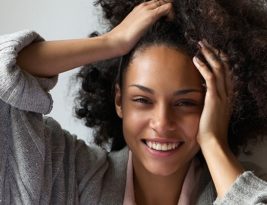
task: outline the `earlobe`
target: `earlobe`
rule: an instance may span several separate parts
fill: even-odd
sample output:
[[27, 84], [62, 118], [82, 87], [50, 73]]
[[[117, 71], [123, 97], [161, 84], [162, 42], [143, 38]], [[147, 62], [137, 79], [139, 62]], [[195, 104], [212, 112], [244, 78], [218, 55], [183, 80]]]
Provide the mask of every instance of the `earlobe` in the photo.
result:
[[115, 107], [117, 114], [120, 118], [123, 118], [122, 109], [122, 99], [121, 90], [118, 84], [116, 84], [115, 89], [115, 100], [114, 98], [115, 102]]

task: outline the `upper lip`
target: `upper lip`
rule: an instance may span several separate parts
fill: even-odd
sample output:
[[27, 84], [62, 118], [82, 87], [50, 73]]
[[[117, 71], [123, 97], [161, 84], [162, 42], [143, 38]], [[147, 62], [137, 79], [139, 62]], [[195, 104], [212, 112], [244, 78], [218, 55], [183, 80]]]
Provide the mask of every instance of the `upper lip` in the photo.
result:
[[149, 138], [143, 139], [141, 140], [148, 141], [163, 143], [174, 143], [185, 142], [181, 139], [169, 138], [155, 137], [157, 138]]

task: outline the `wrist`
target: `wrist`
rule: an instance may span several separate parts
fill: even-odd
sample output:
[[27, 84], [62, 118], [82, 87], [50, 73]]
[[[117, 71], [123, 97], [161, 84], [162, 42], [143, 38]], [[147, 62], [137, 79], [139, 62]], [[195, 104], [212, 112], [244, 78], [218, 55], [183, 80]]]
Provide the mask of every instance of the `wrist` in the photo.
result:
[[115, 57], [121, 56], [125, 55], [128, 51], [126, 48], [125, 44], [121, 38], [112, 33], [112, 31], [111, 31], [103, 35], [102, 36], [103, 40], [108, 47], [110, 51], [112, 56]]
[[230, 150], [230, 146], [229, 148], [227, 137], [216, 136], [213, 134], [207, 134], [203, 137], [198, 137], [198, 143], [201, 148], [202, 151], [207, 149], [208, 151], [211, 148], [215, 147], [219, 147], [225, 149]]
[[218, 140], [218, 138], [216, 136], [212, 135], [211, 136], [207, 136], [204, 138], [207, 138], [199, 141], [199, 146], [200, 144], [201, 149], [206, 149], [211, 148], [215, 146], [225, 146], [225, 143], [221, 142], [223, 141]]
[[220, 141], [215, 138], [213, 138], [206, 143], [202, 144], [201, 148], [203, 155], [205, 159], [211, 175], [213, 181], [219, 197], [223, 197], [229, 190], [232, 185], [239, 175], [241, 175], [244, 170], [242, 166], [236, 157], [232, 152], [228, 144]]

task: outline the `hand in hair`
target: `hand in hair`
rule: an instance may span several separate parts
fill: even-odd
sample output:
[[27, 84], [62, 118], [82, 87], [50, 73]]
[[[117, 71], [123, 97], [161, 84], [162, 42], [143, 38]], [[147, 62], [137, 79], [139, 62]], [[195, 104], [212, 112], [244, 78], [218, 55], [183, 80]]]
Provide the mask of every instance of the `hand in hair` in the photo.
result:
[[232, 107], [231, 103], [233, 95], [233, 87], [231, 79], [231, 73], [228, 62], [227, 57], [224, 53], [214, 48], [205, 41], [199, 42], [200, 50], [204, 57], [208, 65], [200, 59], [196, 57], [193, 58], [193, 61], [196, 67], [204, 79], [205, 80], [206, 94], [203, 111], [201, 117], [197, 139], [200, 146], [210, 140], [210, 138], [216, 137], [218, 141], [222, 144], [228, 144], [227, 139], [227, 134]]
[[113, 41], [115, 45], [120, 50], [123, 55], [130, 51], [136, 43], [147, 30], [151, 26], [161, 17], [166, 16], [170, 21], [174, 16], [171, 2], [166, 0], [153, 0], [151, 1], [143, 2], [134, 8], [125, 18], [122, 22], [108, 33], [107, 34]]
[[243, 171], [242, 167], [231, 151], [229, 147], [227, 139], [229, 122], [232, 111], [232, 106], [233, 88], [230, 70], [227, 57], [224, 53], [215, 49], [206, 42], [203, 41], [199, 43], [201, 48], [200, 49], [209, 66], [196, 57], [194, 57], [193, 62], [203, 77], [206, 83], [206, 95], [203, 109], [199, 125], [199, 128], [197, 136], [197, 140], [199, 144], [210, 171], [214, 183], [219, 197], [223, 197], [236, 179]]
[[149, 27], [161, 17], [165, 15], [171, 17], [172, 5], [165, 0], [153, 0], [142, 3], [135, 8], [129, 14], [119, 25], [109, 32], [103, 35], [91, 38], [57, 41], [49, 41], [35, 43], [31, 44], [20, 52], [17, 61], [18, 65], [24, 70], [34, 75], [44, 77], [53, 76], [65, 71], [87, 64], [116, 57], [127, 53], [141, 37]]

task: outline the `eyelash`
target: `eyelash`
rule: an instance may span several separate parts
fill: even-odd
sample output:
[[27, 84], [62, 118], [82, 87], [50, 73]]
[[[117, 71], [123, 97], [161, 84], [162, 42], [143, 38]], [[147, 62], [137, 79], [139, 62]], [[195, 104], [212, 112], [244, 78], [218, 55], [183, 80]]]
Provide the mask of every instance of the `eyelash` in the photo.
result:
[[176, 106], [183, 106], [190, 107], [197, 106], [197, 103], [192, 101], [186, 100], [188, 101], [179, 101], [179, 102], [174, 105]]
[[[189, 100], [182, 100], [184, 101], [179, 101], [175, 103], [175, 106], [179, 106], [192, 107], [197, 106], [197, 103]], [[141, 104], [152, 104], [152, 102], [145, 98], [135, 98], [137, 99], [133, 99], [133, 101]]]
[[145, 104], [152, 104], [150, 101], [144, 98], [135, 98], [137, 99], [133, 99], [133, 101], [138, 103]]

